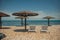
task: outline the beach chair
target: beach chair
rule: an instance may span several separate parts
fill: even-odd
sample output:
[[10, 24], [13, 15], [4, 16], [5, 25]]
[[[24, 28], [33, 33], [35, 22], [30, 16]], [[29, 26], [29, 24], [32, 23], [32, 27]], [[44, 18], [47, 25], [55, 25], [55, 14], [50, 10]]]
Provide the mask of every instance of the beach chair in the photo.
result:
[[39, 31], [44, 32], [48, 32], [48, 26], [42, 26], [41, 30]]
[[35, 32], [35, 30], [36, 26], [30, 26], [28, 30], [28, 32]]
[[6, 35], [2, 33], [0, 33], [0, 40], [6, 37]]

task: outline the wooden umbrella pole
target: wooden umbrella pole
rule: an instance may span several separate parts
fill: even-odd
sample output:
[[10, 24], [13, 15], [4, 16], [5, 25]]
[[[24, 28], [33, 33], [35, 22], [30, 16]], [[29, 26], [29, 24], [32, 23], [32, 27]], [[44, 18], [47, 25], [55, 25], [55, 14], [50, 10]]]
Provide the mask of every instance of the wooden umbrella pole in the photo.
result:
[[26, 29], [26, 17], [25, 19], [25, 31]]
[[0, 30], [2, 27], [1, 16], [0, 19]]
[[21, 18], [21, 26], [23, 26], [23, 18]]
[[48, 19], [48, 26], [50, 26], [50, 21], [49, 20], [51, 19]]

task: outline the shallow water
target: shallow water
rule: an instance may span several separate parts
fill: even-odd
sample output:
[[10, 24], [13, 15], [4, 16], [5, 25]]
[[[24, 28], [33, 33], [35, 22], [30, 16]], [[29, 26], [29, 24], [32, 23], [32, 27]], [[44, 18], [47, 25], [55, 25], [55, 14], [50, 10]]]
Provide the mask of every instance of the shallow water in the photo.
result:
[[[21, 20], [2, 20], [2, 25], [5, 26], [21, 26]], [[48, 21], [46, 20], [27, 20], [27, 25], [47, 25]], [[50, 20], [50, 25], [60, 25], [60, 20]], [[24, 24], [24, 23], [23, 22], [23, 24]]]

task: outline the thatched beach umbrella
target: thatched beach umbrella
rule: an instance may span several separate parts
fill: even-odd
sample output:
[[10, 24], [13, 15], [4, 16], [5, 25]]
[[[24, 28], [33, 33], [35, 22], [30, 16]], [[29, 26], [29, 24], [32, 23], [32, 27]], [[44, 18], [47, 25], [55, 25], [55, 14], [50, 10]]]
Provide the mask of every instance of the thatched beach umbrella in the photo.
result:
[[35, 13], [26, 11], [21, 12], [14, 13], [11, 15], [19, 16], [21, 16], [25, 17], [25, 31], [26, 29], [26, 17], [31, 16], [37, 16], [39, 14]]
[[17, 19], [21, 19], [21, 26], [23, 26], [23, 19], [24, 19], [26, 18], [22, 16], [19, 16], [15, 18]]
[[49, 16], [45, 16], [47, 17], [44, 17], [44, 19], [48, 19], [48, 26], [50, 26], [50, 19], [54, 19], [54, 17]]
[[2, 12], [0, 12], [0, 30], [2, 27], [1, 17], [6, 17], [10, 16]]

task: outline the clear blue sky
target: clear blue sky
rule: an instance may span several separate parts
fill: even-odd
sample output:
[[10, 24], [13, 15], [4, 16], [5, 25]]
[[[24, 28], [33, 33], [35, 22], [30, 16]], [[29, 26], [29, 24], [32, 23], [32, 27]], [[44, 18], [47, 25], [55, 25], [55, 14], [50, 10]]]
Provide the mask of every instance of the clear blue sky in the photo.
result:
[[36, 12], [40, 15], [33, 17], [29, 18], [32, 19], [39, 19], [37, 20], [41, 19], [46, 16], [52, 16], [56, 18], [54, 19], [60, 19], [59, 15], [60, 17], [60, 11], [59, 13], [60, 9], [60, 0], [0, 0], [0, 11], [5, 12], [7, 14], [11, 15], [11, 17], [3, 18], [1, 19], [6, 20], [6, 19], [9, 20], [15, 20], [15, 18], [16, 17], [12, 16], [12, 13], [26, 10], [27, 11], [31, 11]]

